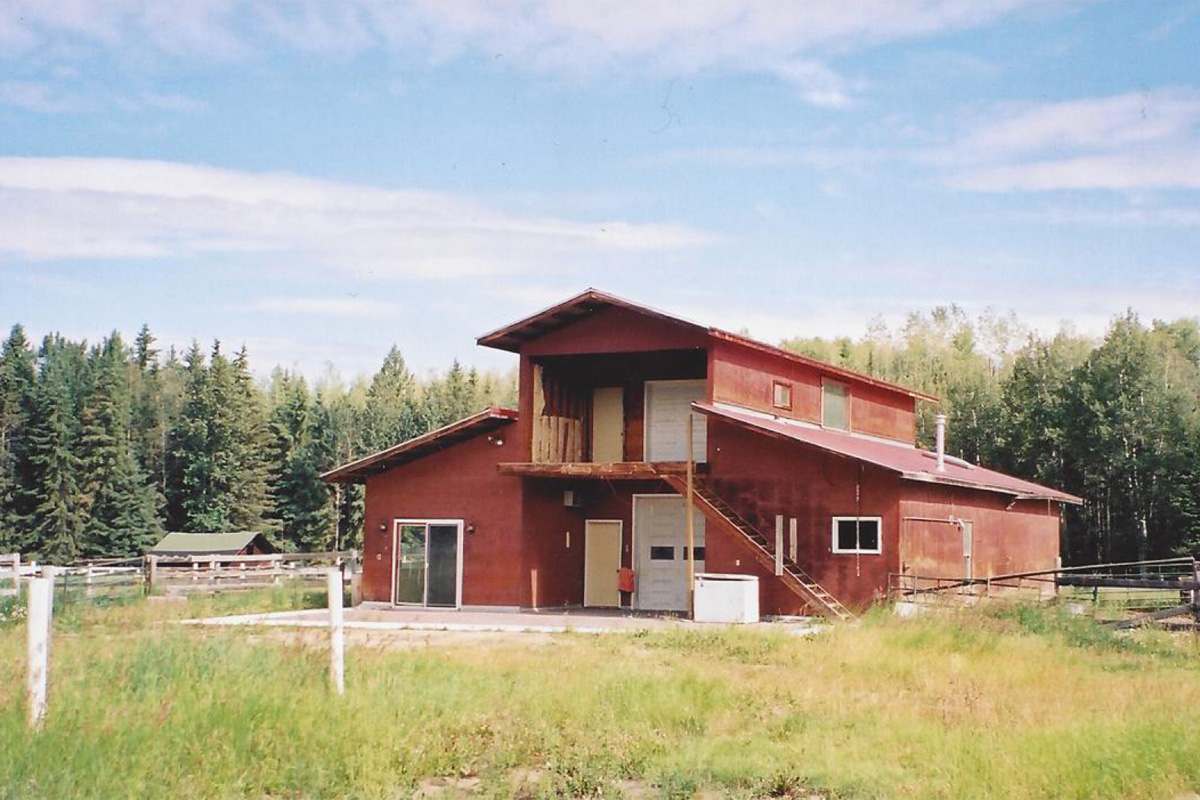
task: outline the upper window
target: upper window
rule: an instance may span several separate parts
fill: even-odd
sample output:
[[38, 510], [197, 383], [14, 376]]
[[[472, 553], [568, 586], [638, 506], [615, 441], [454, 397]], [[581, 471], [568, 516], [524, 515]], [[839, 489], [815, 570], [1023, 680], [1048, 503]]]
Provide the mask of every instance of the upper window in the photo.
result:
[[842, 516], [832, 518], [832, 549], [834, 553], [881, 554], [881, 517], [864, 517]]
[[774, 381], [772, 392], [772, 403], [775, 408], [787, 410], [792, 410], [792, 384], [781, 381]]
[[849, 430], [849, 389], [846, 384], [830, 381], [824, 381], [822, 389], [822, 423], [824, 427], [842, 430]]

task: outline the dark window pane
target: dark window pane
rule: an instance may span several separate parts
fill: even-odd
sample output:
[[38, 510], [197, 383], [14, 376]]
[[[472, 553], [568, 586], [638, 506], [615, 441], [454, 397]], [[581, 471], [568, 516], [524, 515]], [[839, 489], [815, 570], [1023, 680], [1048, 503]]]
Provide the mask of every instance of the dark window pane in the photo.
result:
[[878, 523], [873, 520], [868, 522], [861, 522], [859, 530], [859, 549], [866, 551], [874, 551], [879, 550], [879, 534]]
[[837, 549], [842, 550], [851, 550], [855, 549], [856, 543], [856, 535], [855, 526], [853, 520], [839, 520], [837, 524]]
[[457, 597], [457, 526], [447, 525], [431, 525], [429, 529], [428, 558], [428, 573], [427, 604], [433, 606], [455, 606]]
[[399, 561], [397, 573], [397, 603], [423, 603], [425, 599], [426, 525], [401, 525], [399, 548]]
[[705, 561], [705, 547], [700, 546], [693, 549], [693, 559], [696, 561]]
[[666, 546], [652, 546], [650, 549], [650, 556], [651, 560], [674, 560], [674, 547]]
[[837, 532], [836, 549], [844, 551], [853, 551], [857, 550], [873, 552], [879, 550], [879, 524], [877, 520], [862, 519], [857, 521], [853, 518], [837, 520]]

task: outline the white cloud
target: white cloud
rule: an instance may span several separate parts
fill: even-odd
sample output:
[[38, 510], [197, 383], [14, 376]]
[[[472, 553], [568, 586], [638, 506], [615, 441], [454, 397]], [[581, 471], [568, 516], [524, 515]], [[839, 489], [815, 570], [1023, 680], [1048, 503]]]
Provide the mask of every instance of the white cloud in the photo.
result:
[[78, 111], [87, 107], [87, 102], [74, 93], [42, 82], [9, 80], [0, 82], [0, 105], [8, 105], [39, 113], [56, 114]]
[[925, 162], [952, 168], [945, 180], [950, 187], [981, 192], [1078, 190], [1085, 189], [1131, 190], [1165, 188], [1200, 188], [1200, 91], [1190, 88], [1166, 88], [1157, 90], [1023, 106], [1000, 106], [981, 114], [951, 146], [922, 154]]
[[1006, 118], [995, 119], [993, 115], [1004, 115], [1005, 108], [997, 109], [969, 133], [963, 145], [972, 150], [1000, 154], [1021, 154], [1068, 150], [1108, 150], [1119, 147], [1175, 141], [1194, 133], [1200, 118], [1200, 92], [1190, 89], [1169, 88], [1155, 91], [1132, 92], [1108, 97], [1079, 99], [1014, 108]]
[[1200, 146], [1190, 150], [1167, 150], [1151, 153], [1143, 153], [1085, 156], [1053, 160], [972, 168], [950, 177], [947, 182], [952, 187], [980, 192], [1083, 190], [1128, 190], [1170, 188], [1200, 189]]
[[1040, 221], [1050, 220], [1056, 222], [1104, 226], [1143, 227], [1200, 227], [1200, 207], [1167, 207], [1134, 208], [1107, 210], [1080, 208], [1052, 208], [1041, 212], [1035, 217]]
[[555, 76], [586, 77], [648, 67], [670, 77], [713, 70], [772, 74], [796, 86], [801, 99], [820, 106], [843, 107], [861, 85], [843, 78], [823, 63], [829, 55], [906, 38], [923, 37], [980, 26], [1023, 7], [1052, 5], [1052, 0], [817, 0], [797, 4], [770, 0], [708, 0], [686, 3], [647, 3], [642, 0], [410, 0], [348, 0], [336, 3], [306, 0], [284, 4], [258, 3], [251, 0], [75, 0], [69, 3], [48, 3], [43, 0], [11, 0], [0, 12], [0, 28], [17, 54], [64, 39], [180, 57], [247, 58], [270, 41], [303, 51], [347, 58], [376, 48], [430, 64], [471, 53]]
[[633, 223], [617, 220], [586, 222], [511, 214], [479, 201], [445, 193], [403, 189], [384, 189], [276, 173], [255, 173], [169, 162], [79, 158], [0, 158], [0, 254], [30, 259], [76, 259], [126, 257], [183, 259], [196, 256], [238, 254], [250, 264], [255, 254], [288, 255], [298, 268], [329, 268], [383, 277], [440, 279], [542, 270], [561, 270], [564, 265], [617, 254], [675, 251], [709, 244], [715, 237], [684, 225], [668, 223]]

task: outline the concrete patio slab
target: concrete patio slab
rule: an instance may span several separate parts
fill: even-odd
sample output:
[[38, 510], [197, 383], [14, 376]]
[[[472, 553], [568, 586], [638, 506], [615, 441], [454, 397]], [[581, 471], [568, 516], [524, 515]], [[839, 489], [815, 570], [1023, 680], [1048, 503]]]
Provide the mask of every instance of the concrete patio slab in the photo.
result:
[[[594, 634], [679, 629], [712, 630], [726, 626], [695, 622], [677, 617], [616, 610], [570, 609], [505, 611], [499, 610], [400, 608], [384, 605], [367, 604], [344, 611], [344, 627], [349, 630], [382, 631], [436, 631], [526, 633], [563, 633], [568, 632]], [[328, 626], [326, 609], [251, 614], [184, 620], [183, 624], [209, 626], [250, 626], [308, 628], [323, 628]], [[740, 626], [747, 629], [784, 630], [801, 636], [819, 631], [824, 625], [814, 620], [801, 619]]]

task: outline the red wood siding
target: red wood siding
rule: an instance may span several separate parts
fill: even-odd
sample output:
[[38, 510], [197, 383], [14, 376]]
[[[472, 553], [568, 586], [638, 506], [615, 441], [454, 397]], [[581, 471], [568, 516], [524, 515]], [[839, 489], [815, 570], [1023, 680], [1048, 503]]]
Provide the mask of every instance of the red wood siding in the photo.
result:
[[526, 356], [571, 355], [590, 353], [616, 353], [664, 350], [703, 349], [709, 344], [706, 332], [616, 307], [611, 307], [598, 310], [589, 316], [551, 332], [524, 345], [521, 351]]
[[[525, 606], [548, 607], [582, 604], [584, 537], [583, 517], [578, 509], [564, 506], [563, 491], [571, 486], [565, 481], [524, 479], [523, 496], [524, 522], [522, 528], [527, 542], [525, 562], [521, 570], [528, 597], [521, 603]], [[569, 547], [566, 539], [570, 532]]]
[[953, 487], [909, 483], [900, 504], [903, 522], [900, 569], [920, 576], [962, 578], [964, 574], [962, 535], [958, 526], [913, 518], [943, 519], [956, 517], [973, 523], [974, 555], [974, 576], [978, 578], [1009, 573], [1054, 569], [1060, 552], [1060, 510], [1057, 504], [1046, 501], [1020, 501], [1007, 509], [1010, 496]]
[[[739, 429], [714, 419], [709, 422], [710, 483], [720, 496], [769, 538], [774, 536], [776, 514], [785, 516], [785, 547], [788, 517], [798, 519], [798, 563], [847, 606], [864, 607], [886, 590], [888, 573], [896, 569], [899, 516], [900, 481], [894, 475], [841, 458]], [[716, 533], [715, 527], [708, 533], [706, 570], [759, 575], [762, 614], [802, 614], [802, 602], [768, 571], [759, 567], [743, 546], [726, 535]], [[882, 553], [877, 555], [832, 554], [832, 517], [856, 514], [855, 487], [860, 480], [858, 514], [882, 517]]]
[[[789, 418], [821, 424], [822, 373], [816, 368], [786, 360], [761, 351], [728, 342], [716, 341], [713, 345], [710, 367], [710, 393], [714, 402], [724, 402]], [[849, 386], [851, 398], [850, 419], [851, 430], [912, 443], [915, 438], [915, 402], [914, 398], [838, 376], [830, 378]], [[793, 388], [791, 409], [778, 409], [773, 406], [773, 388], [776, 381], [790, 384]]]
[[851, 383], [851, 431], [898, 440], [911, 444], [916, 441], [916, 428], [915, 401], [909, 397], [890, 392], [868, 384]]
[[390, 601], [394, 518], [462, 519], [475, 526], [475, 533], [464, 533], [463, 604], [468, 605], [528, 605], [528, 588], [521, 574], [525, 557], [521, 513], [521, 478], [500, 475], [495, 467], [498, 462], [517, 460], [520, 446], [514, 424], [496, 432], [504, 437], [504, 446], [495, 446], [485, 434], [371, 477], [367, 482], [364, 527], [364, 553], [363, 594], [365, 601]]

